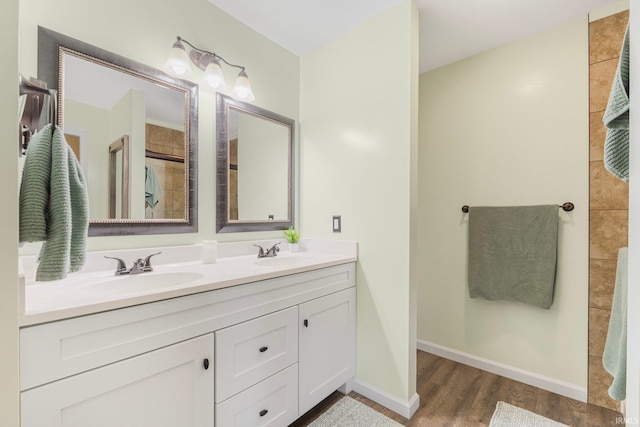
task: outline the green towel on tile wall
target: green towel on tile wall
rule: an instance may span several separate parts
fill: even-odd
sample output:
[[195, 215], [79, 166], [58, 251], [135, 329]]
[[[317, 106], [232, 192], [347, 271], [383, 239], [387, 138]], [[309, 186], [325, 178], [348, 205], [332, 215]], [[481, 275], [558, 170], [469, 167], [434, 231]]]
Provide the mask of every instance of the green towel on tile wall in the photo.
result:
[[630, 105], [629, 96], [629, 26], [627, 25], [618, 64], [606, 109], [602, 120], [607, 128], [604, 149], [604, 161], [605, 167], [610, 173], [626, 182], [629, 178], [629, 109]]
[[552, 305], [555, 284], [558, 232], [558, 205], [541, 205], [536, 206], [502, 207], [469, 207], [468, 263], [468, 280], [469, 294], [471, 298], [483, 298], [488, 300], [517, 302], [547, 309]]
[[152, 166], [148, 165], [145, 165], [145, 201], [148, 206], [153, 209], [158, 203], [161, 196], [163, 192], [156, 174]]
[[68, 272], [78, 271], [84, 265], [86, 254], [86, 241], [88, 226], [88, 196], [84, 176], [75, 155], [67, 143], [60, 128], [53, 129], [50, 125], [44, 128], [30, 141], [27, 151], [21, 183], [19, 202], [20, 215], [19, 242], [44, 242], [40, 254], [36, 277], [38, 281], [56, 280], [65, 278]]
[[628, 248], [624, 247], [619, 250], [618, 257], [615, 284], [611, 312], [605, 346], [602, 359], [603, 366], [607, 372], [613, 376], [613, 380], [611, 385], [608, 390], [610, 397], [619, 401], [625, 400], [626, 396], [627, 339], [627, 310], [628, 262]]

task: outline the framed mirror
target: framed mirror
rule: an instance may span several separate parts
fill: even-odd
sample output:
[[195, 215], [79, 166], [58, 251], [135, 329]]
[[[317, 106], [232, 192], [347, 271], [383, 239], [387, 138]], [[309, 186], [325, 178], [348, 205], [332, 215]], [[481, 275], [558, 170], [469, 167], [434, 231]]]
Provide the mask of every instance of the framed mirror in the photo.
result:
[[[89, 236], [185, 233], [197, 231], [197, 120], [198, 86], [194, 83], [174, 78], [157, 69], [134, 61], [45, 28], [38, 27], [38, 78], [58, 91], [58, 122], [79, 160], [86, 178], [89, 191]], [[127, 149], [118, 150], [118, 141], [127, 140]]]
[[294, 147], [295, 121], [256, 106], [242, 102], [218, 93], [216, 118], [217, 134], [217, 189], [216, 230], [220, 233], [254, 231], [285, 230], [294, 224]]

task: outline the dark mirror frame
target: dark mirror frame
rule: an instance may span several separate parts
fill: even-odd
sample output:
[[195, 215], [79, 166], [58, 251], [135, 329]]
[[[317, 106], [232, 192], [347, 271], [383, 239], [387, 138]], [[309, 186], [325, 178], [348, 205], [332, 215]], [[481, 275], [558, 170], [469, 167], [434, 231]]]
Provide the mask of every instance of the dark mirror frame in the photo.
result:
[[184, 153], [188, 158], [187, 191], [185, 195], [187, 206], [185, 219], [90, 219], [88, 236], [140, 235], [183, 233], [193, 233], [198, 231], [197, 212], [197, 163], [198, 123], [198, 85], [189, 81], [176, 79], [159, 70], [45, 28], [38, 26], [38, 79], [48, 83], [48, 88], [58, 90], [58, 123], [64, 127], [64, 93], [60, 90], [63, 85], [60, 74], [62, 67], [59, 59], [65, 51], [93, 62], [172, 89], [185, 92], [185, 136], [188, 146]]
[[[216, 232], [221, 233], [262, 231], [285, 230], [294, 225], [295, 201], [295, 121], [257, 106], [243, 102], [217, 92], [216, 104]], [[229, 190], [228, 173], [229, 168], [228, 149], [228, 114], [229, 106], [250, 114], [270, 120], [289, 127], [289, 160], [288, 220], [272, 220], [268, 221], [258, 220], [245, 221], [229, 220], [229, 199], [228, 194]]]

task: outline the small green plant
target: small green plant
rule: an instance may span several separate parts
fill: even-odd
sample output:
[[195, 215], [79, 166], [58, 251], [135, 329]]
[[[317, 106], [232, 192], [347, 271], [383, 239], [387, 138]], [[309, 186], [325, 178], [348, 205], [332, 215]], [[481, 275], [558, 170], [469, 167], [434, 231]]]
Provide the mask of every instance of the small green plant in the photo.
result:
[[294, 244], [299, 242], [300, 234], [294, 229], [292, 225], [289, 229], [284, 231], [284, 235], [285, 235], [289, 243], [290, 243]]

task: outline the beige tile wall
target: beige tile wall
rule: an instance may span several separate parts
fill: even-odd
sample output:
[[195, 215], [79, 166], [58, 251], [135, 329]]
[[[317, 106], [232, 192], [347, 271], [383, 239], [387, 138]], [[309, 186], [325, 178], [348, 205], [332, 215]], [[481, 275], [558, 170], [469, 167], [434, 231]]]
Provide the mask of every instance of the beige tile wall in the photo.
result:
[[[162, 189], [163, 194], [153, 211], [153, 218], [176, 219], [185, 218], [185, 205], [186, 179], [184, 163], [147, 158], [145, 163], [153, 167]], [[146, 124], [146, 149], [159, 153], [168, 154], [184, 158], [185, 153], [184, 132], [156, 125]], [[150, 217], [149, 213], [147, 208], [147, 217]]]
[[606, 131], [602, 119], [617, 66], [619, 54], [629, 14], [625, 11], [593, 22], [589, 24], [590, 90], [590, 240], [589, 309], [589, 370], [588, 401], [593, 404], [616, 410], [620, 409], [620, 404], [609, 397], [607, 391], [613, 378], [602, 368], [602, 354], [606, 338], [613, 294], [618, 249], [627, 245], [628, 215], [628, 185], [605, 170], [603, 160], [604, 142]]

